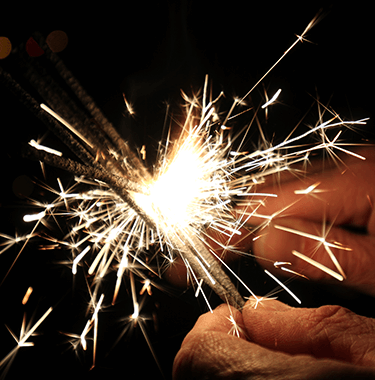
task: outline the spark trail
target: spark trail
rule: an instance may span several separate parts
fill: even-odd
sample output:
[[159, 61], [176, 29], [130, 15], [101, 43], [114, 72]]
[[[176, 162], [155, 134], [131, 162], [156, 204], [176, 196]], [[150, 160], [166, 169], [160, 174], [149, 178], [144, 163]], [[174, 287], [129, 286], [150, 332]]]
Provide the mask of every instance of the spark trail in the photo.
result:
[[[309, 24], [301, 35], [241, 100], [235, 100], [227, 113], [220, 112], [221, 93], [215, 100], [208, 90], [208, 76], [201, 95], [195, 93], [191, 98], [183, 92], [184, 104], [183, 124], [171, 127], [180, 129], [180, 135], [176, 140], [166, 139], [160, 146], [156, 163], [150, 172], [144, 164], [145, 148], [137, 156], [96, 107], [92, 107], [93, 102], [60, 61], [56, 66], [62, 78], [74, 84], [73, 88], [85, 108], [89, 104], [97, 123], [80, 125], [75, 114], [58, 101], [49, 106], [37, 104], [9, 75], [1, 71], [3, 79], [34, 113], [38, 115], [68, 146], [82, 162], [64, 158], [61, 152], [32, 140], [23, 155], [72, 172], [75, 176], [75, 184], [67, 189], [58, 178], [57, 189], [42, 185], [56, 198], [47, 204], [34, 200], [39, 211], [24, 216], [24, 220], [34, 224], [31, 233], [24, 237], [12, 237], [2, 234], [1, 254], [19, 241], [28, 242], [38, 235], [35, 231], [46, 223], [65, 220], [65, 235], [61, 237], [46, 235], [42, 249], [65, 248], [70, 254], [69, 264], [73, 277], [80, 273], [84, 274], [91, 300], [88, 310], [89, 317], [81, 333], [70, 333], [66, 335], [76, 339], [83, 350], [87, 350], [87, 335], [93, 331], [93, 364], [95, 366], [100, 312], [103, 306], [116, 303], [122, 287], [130, 288], [129, 304], [134, 309], [127, 323], [139, 326], [152, 351], [143, 323], [142, 300], [151, 294], [153, 287], [159, 286], [155, 278], [162, 277], [166, 270], [173, 270], [174, 263], [178, 258], [185, 264], [190, 281], [196, 288], [196, 295], [201, 294], [210, 306], [203, 284], [207, 285], [225, 301], [241, 310], [246, 301], [226, 273], [230, 270], [215, 252], [214, 246], [218, 245], [225, 250], [239, 251], [227, 243], [235, 236], [240, 239], [265, 227], [275, 215], [258, 215], [259, 204], [276, 195], [256, 191], [257, 186], [268, 176], [291, 170], [295, 164], [306, 163], [314, 151], [321, 150], [334, 154], [335, 149], [348, 154], [353, 154], [340, 145], [337, 132], [353, 125], [364, 125], [366, 120], [343, 121], [334, 113], [325, 121], [321, 120], [312, 128], [299, 134], [293, 134], [283, 141], [274, 145], [264, 140], [255, 151], [249, 152], [242, 146], [257, 115], [255, 110], [249, 124], [238, 134], [232, 133], [232, 124], [243, 114], [251, 115], [252, 109], [246, 106], [244, 100], [263, 79], [297, 43], [304, 40], [306, 34], [318, 20], [318, 15]], [[102, 281], [114, 271], [117, 277], [110, 294], [102, 292]], [[332, 249], [344, 247], [325, 241], [321, 241], [334, 261]], [[254, 297], [256, 305], [261, 300], [238, 278], [247, 296]], [[262, 106], [267, 112], [281, 92], [280, 90]], [[335, 263], [340, 275], [330, 269], [325, 271], [341, 281], [344, 276], [339, 265]], [[319, 136], [323, 141], [319, 144], [306, 144], [306, 138]], [[252, 217], [263, 218], [265, 222], [252, 227]], [[219, 241], [206, 231], [214, 231], [225, 238]], [[41, 77], [36, 83], [42, 93], [46, 90]], [[124, 96], [126, 107], [133, 116], [134, 111]], [[26, 334], [18, 340], [24, 344], [31, 334]], [[328, 139], [330, 130], [335, 130], [336, 137]], [[34, 331], [41, 323], [42, 319], [30, 330]], [[1, 363], [12, 357], [12, 351]], [[67, 120], [60, 115], [59, 110], [67, 116]], [[299, 300], [286, 288], [295, 300]], [[52, 54], [51, 61], [58, 59]], [[15, 260], [23, 251], [25, 243]], [[94, 129], [99, 122], [101, 128]], [[278, 280], [267, 271], [278, 284]]]

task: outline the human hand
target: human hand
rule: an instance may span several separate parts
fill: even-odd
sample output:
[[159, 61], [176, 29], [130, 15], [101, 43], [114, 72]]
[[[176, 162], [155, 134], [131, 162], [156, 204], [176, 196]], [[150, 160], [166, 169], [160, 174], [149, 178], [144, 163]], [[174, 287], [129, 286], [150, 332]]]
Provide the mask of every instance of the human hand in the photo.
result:
[[[305, 178], [297, 178], [289, 173], [281, 173], [281, 182], [271, 185], [276, 178], [266, 177], [266, 183], [254, 191], [277, 194], [277, 197], [267, 197], [263, 206], [259, 207], [248, 222], [254, 229], [259, 238], [254, 239], [255, 235], [244, 230], [241, 236], [235, 235], [230, 239], [213, 230], [206, 235], [214, 237], [207, 239], [213, 250], [227, 262], [239, 258], [238, 254], [231, 254], [231, 249], [244, 252], [251, 250], [261, 265], [279, 275], [288, 275], [288, 272], [275, 269], [274, 262], [280, 261], [292, 263], [288, 268], [313, 280], [328, 280], [333, 279], [329, 275], [293, 255], [291, 251], [296, 250], [337, 271], [322, 243], [276, 228], [275, 225], [279, 225], [318, 236], [323, 236], [327, 242], [337, 242], [352, 250], [331, 249], [347, 277], [343, 284], [354, 287], [363, 292], [375, 295], [375, 217], [373, 202], [375, 198], [375, 178], [372, 174], [375, 170], [375, 149], [367, 148], [357, 152], [367, 159], [363, 160], [352, 156], [345, 156], [339, 168], [332, 162], [327, 161], [323, 172], [322, 163], [314, 163]], [[167, 277], [173, 284], [186, 285], [186, 269], [182, 263], [176, 262], [167, 273]], [[317, 185], [313, 191], [307, 194], [297, 193], [313, 185]], [[272, 220], [261, 218], [260, 215], [268, 217], [273, 215]], [[238, 212], [239, 218], [244, 210], [242, 207]], [[254, 209], [247, 209], [247, 213], [252, 213]]]
[[[326, 306], [316, 309], [296, 309], [274, 300], [264, 300], [255, 310], [249, 301], [241, 312], [227, 305], [221, 305], [211, 313], [207, 313], [201, 316], [192, 330], [186, 337], [174, 361], [173, 376], [174, 380], [193, 379], [298, 379], [347, 379], [352, 378], [371, 379], [375, 377], [375, 320], [359, 316], [339, 306]], [[239, 337], [233, 335], [234, 326], [230, 318], [235, 321]]]
[[[329, 275], [293, 255], [291, 251], [295, 250], [306, 255], [338, 272], [322, 243], [284, 230], [277, 226], [285, 227], [322, 237], [328, 242], [337, 242], [352, 250], [331, 249], [347, 278], [343, 283], [371, 295], [375, 295], [375, 213], [373, 207], [375, 196], [375, 150], [369, 147], [358, 152], [367, 159], [363, 160], [350, 156], [345, 157], [344, 165], [340, 164], [340, 169], [334, 165], [321, 172], [319, 165], [313, 173], [302, 179], [296, 179], [291, 175], [278, 186], [262, 186], [262, 192], [277, 193], [277, 198], [269, 197], [263, 206], [256, 210], [257, 215], [274, 215], [271, 222], [266, 228], [258, 231], [259, 237], [252, 243], [252, 252], [263, 266], [271, 270], [275, 269], [273, 263], [278, 260], [293, 263], [289, 268], [314, 280], [327, 280]], [[297, 192], [317, 183], [313, 192], [305, 195]], [[249, 223], [263, 222], [261, 218], [253, 217]], [[247, 240], [253, 240], [250, 235]]]

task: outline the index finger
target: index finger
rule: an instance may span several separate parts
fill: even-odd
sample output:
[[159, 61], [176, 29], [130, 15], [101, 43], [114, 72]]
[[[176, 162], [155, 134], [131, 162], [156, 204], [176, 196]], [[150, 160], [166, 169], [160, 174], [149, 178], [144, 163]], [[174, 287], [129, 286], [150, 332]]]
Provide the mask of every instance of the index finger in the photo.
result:
[[372, 174], [375, 169], [375, 154], [374, 149], [367, 149], [360, 152], [367, 160], [350, 157], [341, 166], [341, 170], [334, 166], [322, 172], [315, 172], [301, 179], [290, 179], [285, 182], [277, 183], [273, 185], [264, 185], [256, 190], [262, 193], [266, 193], [276, 195], [266, 197], [260, 206], [241, 206], [239, 212], [254, 213], [249, 219], [249, 224], [257, 225], [279, 217], [291, 216], [317, 222], [321, 222], [324, 217], [327, 222], [333, 222], [338, 225], [348, 225], [360, 227], [367, 227], [369, 233], [375, 233], [375, 223], [372, 202], [375, 196], [375, 178]]

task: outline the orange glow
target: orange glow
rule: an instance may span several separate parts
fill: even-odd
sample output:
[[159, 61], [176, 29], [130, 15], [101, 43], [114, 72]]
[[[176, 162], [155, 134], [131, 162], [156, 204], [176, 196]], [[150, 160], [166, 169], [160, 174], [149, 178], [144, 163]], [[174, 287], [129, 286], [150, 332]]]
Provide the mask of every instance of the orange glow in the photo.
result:
[[12, 45], [10, 41], [7, 37], [0, 37], [0, 59], [3, 59], [7, 57], [10, 53], [12, 49]]
[[64, 31], [58, 30], [52, 32], [47, 36], [46, 41], [47, 45], [48, 45], [52, 52], [58, 53], [64, 50], [66, 47], [68, 43], [68, 37], [67, 35]]

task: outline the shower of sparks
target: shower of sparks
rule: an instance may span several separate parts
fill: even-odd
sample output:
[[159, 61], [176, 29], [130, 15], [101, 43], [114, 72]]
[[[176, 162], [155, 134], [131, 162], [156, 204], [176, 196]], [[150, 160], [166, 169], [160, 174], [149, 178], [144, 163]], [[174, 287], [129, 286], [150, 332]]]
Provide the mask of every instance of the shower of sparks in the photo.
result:
[[[77, 176], [75, 185], [65, 188], [61, 180], [57, 179], [57, 189], [41, 185], [55, 196], [55, 200], [45, 204], [34, 200], [39, 212], [24, 215], [24, 221], [35, 224], [31, 233], [23, 237], [11, 237], [2, 233], [1, 254], [18, 242], [25, 242], [16, 260], [29, 240], [38, 235], [35, 230], [45, 224], [56, 223], [62, 228], [61, 218], [65, 218], [68, 229], [62, 239], [43, 234], [47, 242], [40, 249], [66, 248], [70, 253], [69, 265], [73, 276], [84, 273], [91, 299], [88, 311], [89, 317], [81, 333], [65, 333], [75, 340], [74, 348], [86, 350], [89, 333], [93, 343], [93, 367], [96, 361], [100, 312], [103, 307], [115, 304], [123, 286], [130, 284], [130, 304], [133, 310], [128, 319], [128, 324], [140, 328], [153, 355], [153, 351], [145, 329], [145, 318], [141, 313], [143, 299], [152, 295], [152, 288], [160, 285], [155, 279], [162, 276], [179, 257], [186, 265], [190, 282], [196, 287], [196, 295], [201, 294], [211, 308], [203, 287], [203, 282], [209, 285], [223, 298], [231, 292], [214, 267], [220, 263], [229, 270], [221, 258], [213, 259], [211, 243], [218, 244], [228, 251], [239, 252], [228, 244], [216, 241], [210, 231], [217, 232], [229, 241], [234, 235], [242, 236], [266, 227], [274, 217], [284, 212], [290, 205], [272, 215], [259, 215], [257, 209], [270, 197], [277, 197], [271, 193], [257, 192], [257, 185], [262, 184], [267, 176], [293, 170], [293, 164], [308, 162], [311, 154], [319, 149], [334, 154], [334, 149], [364, 159], [341, 146], [338, 138], [341, 131], [349, 126], [366, 124], [366, 120], [344, 121], [334, 114], [326, 121], [321, 120], [313, 127], [274, 145], [264, 140], [256, 151], [248, 152], [243, 144], [252, 123], [239, 135], [233, 134], [230, 124], [237, 117], [251, 111], [242, 100], [235, 100], [229, 112], [223, 116], [219, 109], [220, 94], [214, 101], [209, 93], [207, 79], [201, 96], [189, 97], [183, 93], [185, 114], [180, 137], [173, 141], [168, 138], [160, 147], [157, 161], [151, 175], [143, 177], [138, 176], [139, 171], [121, 153], [108, 148], [111, 159], [134, 179], [138, 187], [128, 188], [126, 199], [107, 183], [97, 178]], [[349, 249], [336, 242], [328, 242], [324, 238], [277, 225], [276, 228], [315, 240], [323, 245], [341, 275], [334, 272], [299, 254], [299, 257], [341, 280], [345, 275], [334, 255], [333, 249]], [[95, 148], [95, 143], [74, 128], [53, 110], [43, 104], [42, 108], [91, 148]], [[110, 294], [102, 293], [102, 279], [116, 271], [117, 277]], [[27, 339], [50, 313], [51, 309], [26, 333], [22, 331], [17, 346], [28, 345]], [[266, 74], [301, 40], [318, 19], [314, 19], [292, 45]], [[60, 152], [40, 145], [34, 141], [29, 145], [48, 154], [60, 156]], [[291, 264], [279, 261], [274, 267], [297, 275]], [[271, 273], [265, 272], [300, 304], [299, 299]], [[254, 299], [256, 307], [263, 298], [255, 296], [247, 285], [242, 283], [246, 293]], [[295, 194], [307, 195], [316, 192], [317, 183]], [[268, 111], [280, 93], [281, 89], [262, 106]], [[319, 144], [306, 145], [306, 137], [318, 137], [323, 141]], [[340, 129], [331, 141], [327, 135], [331, 129]], [[253, 216], [265, 221], [251, 228]], [[129, 114], [135, 113], [124, 95], [124, 100]], [[143, 145], [140, 154], [145, 161], [147, 151]], [[239, 336], [239, 326], [233, 326], [233, 334]], [[98, 158], [106, 156], [98, 152]], [[257, 119], [255, 112], [251, 121]]]
[[[130, 283], [133, 312], [129, 319], [139, 326], [150, 346], [140, 314], [139, 298], [152, 294], [153, 281], [149, 274], [160, 276], [180, 255], [187, 266], [191, 282], [196, 284], [197, 290], [209, 304], [202, 287], [203, 279], [196, 274], [191, 263], [180, 249], [187, 242], [192, 245], [196, 262], [213, 285], [216, 280], [210, 273], [210, 265], [196, 243], [208, 244], [212, 236], [205, 236], [208, 228], [230, 238], [234, 235], [242, 235], [241, 228], [251, 225], [251, 216], [262, 217], [266, 220], [256, 228], [260, 229], [285, 210], [280, 210], [274, 215], [258, 215], [259, 200], [276, 196], [271, 193], [256, 192], [256, 185], [263, 182], [266, 176], [286, 170], [291, 170], [294, 163], [308, 160], [310, 152], [315, 150], [316, 146], [299, 150], [295, 148], [297, 142], [308, 135], [351, 124], [362, 124], [366, 121], [338, 122], [334, 117], [301, 134], [275, 146], [249, 153], [243, 153], [240, 148], [234, 151], [230, 133], [213, 120], [215, 113], [214, 105], [209, 102], [198, 117], [193, 113], [200, 105], [195, 102], [190, 104], [180, 138], [175, 141], [167, 141], [166, 148], [161, 150], [159, 159], [152, 178], [142, 184], [147, 192], [131, 192], [132, 199], [141, 210], [156, 223], [153, 230], [136, 211], [103, 182], [87, 179], [77, 178], [77, 184], [66, 190], [58, 178], [58, 190], [49, 189], [58, 197], [52, 202], [44, 205], [40, 202], [34, 201], [42, 210], [32, 214], [26, 214], [23, 220], [38, 225], [62, 216], [75, 221], [63, 239], [48, 237], [52, 243], [71, 250], [71, 265], [73, 277], [80, 271], [85, 273], [90, 284], [93, 310], [79, 337], [82, 349], [87, 350], [87, 335], [93, 330], [93, 366], [96, 358], [98, 321], [101, 308], [105, 301], [110, 304], [115, 303], [124, 278], [128, 278]], [[342, 271], [331, 249], [349, 249], [335, 242], [328, 242], [324, 238], [277, 225], [276, 228], [315, 240], [324, 246], [340, 272]], [[101, 280], [114, 269], [117, 273], [117, 281], [114, 285], [112, 295], [99, 294]], [[23, 237], [12, 238], [2, 234], [4, 240], [2, 252], [20, 241], [27, 241], [34, 236], [35, 226], [32, 234]], [[308, 262], [340, 280], [345, 277], [303, 257]], [[154, 253], [149, 253], [151, 246], [165, 262], [157, 267], [151, 264]], [[269, 271], [265, 272], [300, 304], [299, 299]], [[297, 193], [306, 195], [316, 191], [317, 183]], [[293, 269], [284, 268], [291, 263], [275, 263], [275, 267], [294, 273]], [[81, 182], [91, 185], [90, 189], [82, 192], [77, 188]], [[257, 298], [244, 283], [245, 290], [253, 297]], [[143, 286], [137, 290], [136, 278]], [[238, 217], [238, 205], [242, 211]], [[20, 342], [25, 343], [26, 339], [21, 337]]]

